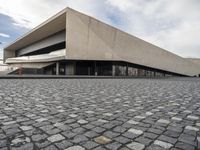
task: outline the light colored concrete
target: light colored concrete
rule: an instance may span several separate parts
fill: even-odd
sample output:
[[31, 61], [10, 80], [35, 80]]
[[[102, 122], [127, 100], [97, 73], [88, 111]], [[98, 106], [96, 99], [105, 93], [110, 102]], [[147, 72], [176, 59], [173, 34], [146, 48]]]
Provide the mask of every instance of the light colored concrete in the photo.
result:
[[110, 60], [123, 61], [163, 70], [176, 73], [185, 75], [192, 76], [200, 74], [199, 68], [200, 66], [196, 63], [190, 61], [165, 50], [142, 40], [136, 37], [119, 30], [93, 18], [78, 12], [69, 8], [67, 8], [62, 11], [51, 18], [42, 24], [20, 38], [4, 49], [4, 60], [11, 57], [15, 57], [14, 52], [19, 49], [24, 47], [29, 46], [34, 43], [58, 32], [66, 29], [66, 54], [65, 59], [70, 60]]
[[11, 67], [15, 68], [21, 66], [19, 67], [26, 68], [35, 68], [39, 69], [50, 65], [54, 63], [53, 62], [49, 62], [45, 63], [41, 62], [42, 63], [30, 63], [16, 64], [18, 63], [10, 65]]
[[67, 41], [66, 40], [66, 34], [65, 30], [63, 31], [62, 31], [51, 36], [44, 39], [40, 41], [30, 45], [17, 51], [17, 56], [20, 56], [28, 53], [33, 52], [36, 50], [37, 50], [53, 45], [63, 42]]
[[15, 51], [21, 48], [25, 47], [34, 43], [56, 33], [65, 29], [66, 27], [66, 9], [63, 10], [57, 14], [50, 18], [46, 21], [35, 28], [33, 29], [29, 32], [25, 34], [21, 37], [17, 39], [9, 45], [4, 49], [4, 63], [7, 58], [14, 57], [15, 55]]
[[200, 58], [184, 58], [186, 59], [200, 66]]
[[167, 51], [126, 33], [103, 23], [93, 18], [80, 13], [71, 9], [68, 9], [67, 14], [67, 22], [66, 26], [67, 30], [67, 47], [67, 58], [70, 59], [95, 60], [121, 60], [150, 67], [177, 73], [191, 76], [199, 74], [199, 66], [181, 57]]
[[59, 62], [56, 62], [56, 75], [59, 75]]

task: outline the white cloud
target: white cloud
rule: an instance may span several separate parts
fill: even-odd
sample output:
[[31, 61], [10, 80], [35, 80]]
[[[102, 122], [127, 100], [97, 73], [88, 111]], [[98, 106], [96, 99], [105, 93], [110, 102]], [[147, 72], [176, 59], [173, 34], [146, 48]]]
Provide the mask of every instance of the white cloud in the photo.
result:
[[[184, 57], [200, 57], [200, 45], [199, 41], [200, 37], [200, 0], [176, 0], [172, 1], [164, 0], [128, 0], [121, 2], [118, 0], [108, 0], [108, 4], [120, 10], [124, 17], [126, 23], [127, 21], [126, 27], [123, 28], [134, 35], [135, 35], [152, 43]], [[128, 2], [125, 4], [121, 3]]]
[[[199, 42], [200, 36], [200, 0], [176, 0], [172, 1], [166, 0], [78, 0], [74, 1], [70, 0], [6, 0], [0, 0], [0, 13], [8, 15], [12, 17], [16, 25], [28, 28], [32, 28], [39, 24], [64, 8], [68, 6], [108, 23], [121, 28], [121, 29], [141, 38], [148, 41], [177, 54], [186, 57], [200, 57], [200, 46]], [[116, 22], [112, 20], [109, 15], [112, 15], [120, 21], [120, 26]]]
[[32, 28], [43, 22], [43, 21], [57, 13], [63, 9], [67, 7], [71, 7], [78, 10], [91, 15], [97, 17], [101, 20], [104, 16], [105, 17], [104, 13], [99, 13], [103, 8], [103, 3], [99, 3], [98, 0], [77, 0], [75, 1], [67, 0], [20, 0], [0, 0], [0, 13], [10, 16], [14, 20], [15, 24], [15, 25], [27, 28]]
[[9, 35], [4, 33], [0, 33], [1, 38], [2, 37], [9, 38], [11, 36]]

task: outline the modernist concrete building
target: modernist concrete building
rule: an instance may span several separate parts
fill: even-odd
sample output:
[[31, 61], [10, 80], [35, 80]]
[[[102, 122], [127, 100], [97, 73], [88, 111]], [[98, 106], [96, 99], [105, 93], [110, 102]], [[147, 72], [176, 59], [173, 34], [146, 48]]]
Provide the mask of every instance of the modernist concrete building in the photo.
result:
[[72, 8], [67, 8], [62, 11], [29, 32], [12, 43], [4, 49], [4, 62], [12, 66], [22, 67], [24, 73], [39, 74], [79, 75], [95, 75], [118, 76], [194, 76], [198, 76], [200, 73], [200, 64], [194, 62], [176, 55], [124, 32], [119, 30], [100, 21], [71, 9]]

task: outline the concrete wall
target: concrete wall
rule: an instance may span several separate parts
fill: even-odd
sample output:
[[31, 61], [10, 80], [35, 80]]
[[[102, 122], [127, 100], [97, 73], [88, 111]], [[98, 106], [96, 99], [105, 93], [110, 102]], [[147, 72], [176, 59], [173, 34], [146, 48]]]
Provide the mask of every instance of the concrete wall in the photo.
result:
[[4, 48], [3, 56], [3, 60], [5, 64], [6, 59], [9, 58], [15, 57], [15, 51], [11, 51], [8, 49], [5, 50]]
[[15, 55], [15, 51], [19, 49], [23, 48], [34, 43], [52, 35], [60, 31], [65, 30], [66, 26], [66, 9], [63, 10], [47, 20], [38, 26], [33, 29], [22, 36], [18, 38], [9, 45], [8, 46], [4, 48], [4, 63], [7, 58], [14, 57]]
[[199, 66], [185, 59], [151, 44], [117, 29], [103, 23], [95, 19], [80, 13], [70, 9], [67, 12], [67, 21], [66, 25], [67, 35], [67, 58], [70, 59], [93, 60], [121, 60], [133, 63], [169, 71], [177, 73], [191, 76], [199, 74]]
[[142, 40], [110, 26], [86, 15], [80, 13], [69, 8], [67, 8], [58, 14], [54, 16], [39, 26], [32, 30], [21, 38], [4, 49], [4, 62], [6, 58], [15, 57], [15, 52], [17, 49], [21, 49], [19, 53], [21, 55], [36, 49], [39, 49], [43, 47], [51, 44], [59, 41], [58, 38], [45, 40], [44, 38], [63, 30], [66, 28], [66, 36], [62, 35], [60, 40], [66, 39], [66, 59], [75, 60], [110, 60], [125, 61], [150, 67], [168, 71], [185, 75], [193, 76], [199, 74], [199, 65], [176, 55]]
[[17, 56], [20, 56], [34, 51], [37, 50], [53, 45], [63, 42], [67, 41], [66, 40], [66, 34], [65, 30], [63, 31], [62, 31], [50, 36], [51, 37], [48, 37], [39, 41], [24, 48], [17, 50]]
[[196, 64], [199, 65], [199, 75], [200, 73], [200, 58], [184, 58], [187, 60], [191, 61], [191, 62]]

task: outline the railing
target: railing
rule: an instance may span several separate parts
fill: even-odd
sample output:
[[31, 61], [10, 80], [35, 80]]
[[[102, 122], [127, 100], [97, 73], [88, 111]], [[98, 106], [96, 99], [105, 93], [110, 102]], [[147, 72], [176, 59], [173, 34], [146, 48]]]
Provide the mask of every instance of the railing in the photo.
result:
[[6, 74], [13, 71], [17, 70], [19, 67], [15, 67], [6, 65], [0, 65], [0, 73], [5, 73]]

